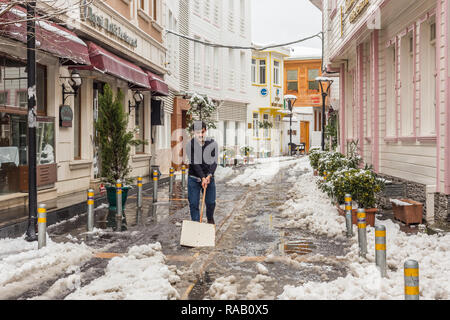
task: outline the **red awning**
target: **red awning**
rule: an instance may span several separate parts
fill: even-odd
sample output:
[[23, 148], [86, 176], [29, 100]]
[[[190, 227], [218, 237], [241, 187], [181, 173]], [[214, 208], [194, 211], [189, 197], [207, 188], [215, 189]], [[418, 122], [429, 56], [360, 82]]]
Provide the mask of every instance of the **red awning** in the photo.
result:
[[141, 68], [126, 60], [117, 56], [103, 48], [92, 42], [87, 41], [91, 66], [92, 69], [96, 69], [102, 72], [115, 76], [128, 82], [141, 89], [145, 89], [150, 90], [150, 86], [148, 76]]
[[[72, 32], [50, 21], [44, 21], [36, 20], [36, 48], [53, 54], [58, 57], [66, 59], [78, 64], [90, 65], [88, 49], [85, 43]], [[27, 39], [26, 19], [27, 15], [26, 9], [16, 5], [0, 17], [0, 35], [26, 43]], [[0, 11], [4, 9], [8, 6], [3, 0], [0, 0]]]
[[153, 96], [168, 96], [169, 94], [169, 88], [168, 86], [163, 80], [160, 76], [156, 75], [151, 72], [146, 70], [145, 72], [147, 73]]

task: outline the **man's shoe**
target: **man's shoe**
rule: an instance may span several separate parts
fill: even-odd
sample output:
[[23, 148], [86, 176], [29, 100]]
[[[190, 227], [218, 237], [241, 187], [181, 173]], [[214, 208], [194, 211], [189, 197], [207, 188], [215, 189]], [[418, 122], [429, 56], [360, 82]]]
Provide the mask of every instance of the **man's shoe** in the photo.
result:
[[215, 224], [214, 219], [208, 219], [208, 224]]

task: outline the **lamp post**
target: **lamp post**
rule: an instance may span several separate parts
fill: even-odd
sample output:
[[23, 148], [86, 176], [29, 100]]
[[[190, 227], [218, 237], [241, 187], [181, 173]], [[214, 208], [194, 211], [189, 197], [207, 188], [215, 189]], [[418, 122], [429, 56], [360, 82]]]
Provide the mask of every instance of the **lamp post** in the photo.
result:
[[[325, 149], [325, 124], [326, 120], [325, 111], [326, 98], [329, 94], [331, 86], [334, 80], [324, 77], [317, 77], [316, 79], [319, 83], [321, 88], [322, 96], [322, 151], [326, 150]], [[325, 83], [329, 84], [328, 85], [325, 92], [323, 85]]]
[[289, 144], [290, 148], [289, 150], [290, 154], [288, 155], [292, 156], [292, 124], [293, 108], [295, 103], [297, 99], [297, 97], [293, 95], [286, 95], [284, 98], [288, 105], [288, 106], [290, 113], [290, 142]]
[[36, 92], [36, 44], [35, 19], [36, 1], [27, 1], [27, 71], [28, 103], [28, 126], [27, 130], [28, 136], [28, 198], [28, 209], [29, 213], [28, 224], [26, 234], [26, 241], [37, 241], [36, 230], [35, 230], [37, 219], [37, 193], [36, 160], [36, 123], [37, 119]]

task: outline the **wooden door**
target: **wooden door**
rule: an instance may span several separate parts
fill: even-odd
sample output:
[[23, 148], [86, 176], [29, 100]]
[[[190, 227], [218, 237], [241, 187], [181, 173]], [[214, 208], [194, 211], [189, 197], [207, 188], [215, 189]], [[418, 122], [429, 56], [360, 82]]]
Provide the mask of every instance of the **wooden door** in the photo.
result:
[[300, 124], [300, 143], [305, 143], [305, 152], [308, 153], [310, 145], [309, 144], [310, 139], [309, 134], [310, 130], [309, 129], [310, 122], [305, 121], [301, 121]]

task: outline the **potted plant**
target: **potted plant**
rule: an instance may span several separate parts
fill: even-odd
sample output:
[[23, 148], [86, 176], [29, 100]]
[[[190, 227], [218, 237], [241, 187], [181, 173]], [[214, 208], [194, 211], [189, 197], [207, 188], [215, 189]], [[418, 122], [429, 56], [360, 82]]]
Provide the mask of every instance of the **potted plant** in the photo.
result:
[[[364, 208], [366, 211], [366, 221], [367, 225], [375, 226], [375, 215], [378, 210], [376, 207], [376, 194], [382, 191], [384, 187], [383, 180], [378, 178], [372, 170], [368, 169], [351, 168], [349, 169], [339, 170], [334, 173], [330, 182], [331, 186], [332, 194], [337, 203], [338, 210], [341, 215], [345, 215], [345, 212], [339, 205], [345, 202], [344, 198], [347, 193], [352, 195], [352, 200], [356, 202], [359, 208]], [[353, 209], [352, 216], [353, 223], [357, 225], [357, 209]]]
[[270, 122], [266, 120], [265, 120], [261, 122], [259, 122], [259, 128], [262, 129], [269, 129], [273, 127], [273, 123]]
[[100, 174], [102, 182], [106, 183], [107, 196], [109, 204], [108, 226], [115, 228], [116, 196], [116, 189], [115, 185], [119, 178], [122, 182], [122, 210], [123, 216], [122, 225], [122, 229], [126, 230], [125, 208], [128, 192], [131, 188], [129, 185], [132, 181], [129, 176], [131, 169], [129, 164], [131, 147], [147, 143], [144, 141], [135, 139], [135, 132], [130, 132], [127, 130], [128, 122], [128, 116], [124, 110], [122, 102], [124, 98], [123, 92], [119, 89], [115, 98], [112, 89], [107, 83], [104, 88], [104, 93], [99, 95], [99, 116], [95, 126], [97, 133], [97, 144], [100, 148], [101, 170]]
[[309, 158], [310, 164], [314, 171], [314, 175], [317, 176], [318, 174], [318, 170], [317, 172], [318, 166], [318, 164], [320, 159], [323, 154], [323, 153], [320, 149], [314, 148], [310, 150], [309, 154]]
[[248, 163], [249, 161], [250, 153], [253, 152], [253, 148], [249, 146], [244, 146], [240, 148], [240, 153], [244, 155], [244, 163]]

